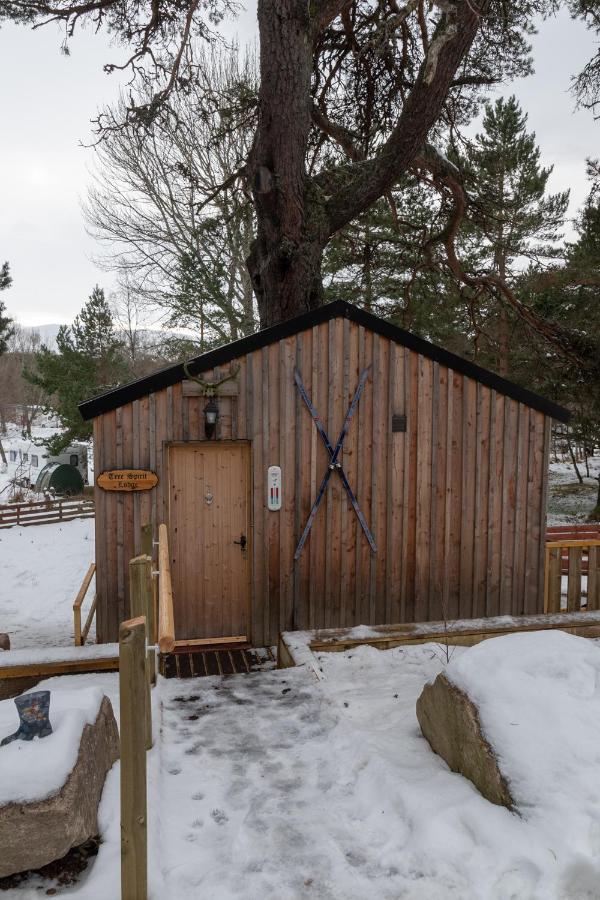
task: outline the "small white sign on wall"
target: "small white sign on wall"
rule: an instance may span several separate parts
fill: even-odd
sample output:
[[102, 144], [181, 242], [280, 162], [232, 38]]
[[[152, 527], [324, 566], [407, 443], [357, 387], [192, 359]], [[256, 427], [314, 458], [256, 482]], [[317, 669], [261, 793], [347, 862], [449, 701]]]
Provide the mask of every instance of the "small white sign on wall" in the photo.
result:
[[281, 468], [278, 466], [270, 466], [268, 469], [268, 484], [267, 491], [268, 509], [272, 511], [276, 511], [281, 509]]

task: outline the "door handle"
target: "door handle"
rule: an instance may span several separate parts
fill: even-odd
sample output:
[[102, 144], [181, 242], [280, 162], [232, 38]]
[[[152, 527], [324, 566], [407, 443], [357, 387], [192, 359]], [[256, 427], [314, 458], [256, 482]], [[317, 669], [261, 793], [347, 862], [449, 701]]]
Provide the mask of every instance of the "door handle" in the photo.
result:
[[245, 535], [243, 534], [242, 533], [239, 540], [234, 540], [233, 543], [240, 546], [242, 551], [242, 552], [246, 550], [247, 539]]

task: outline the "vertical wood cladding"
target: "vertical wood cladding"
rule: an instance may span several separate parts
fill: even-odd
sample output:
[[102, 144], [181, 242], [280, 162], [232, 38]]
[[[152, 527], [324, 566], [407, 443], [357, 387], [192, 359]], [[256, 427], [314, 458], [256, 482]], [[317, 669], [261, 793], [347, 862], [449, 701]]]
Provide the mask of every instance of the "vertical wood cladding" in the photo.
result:
[[[252, 593], [251, 638], [256, 645], [274, 643], [280, 630], [541, 612], [546, 480], [550, 420], [543, 414], [345, 318], [336, 318], [238, 358], [237, 393], [219, 397], [217, 440], [250, 440], [252, 456]], [[159, 522], [169, 522], [166, 444], [171, 442], [204, 440], [204, 399], [184, 381], [95, 418], [94, 423], [95, 473], [122, 466], [156, 470], [160, 484], [150, 492], [115, 494], [96, 489], [96, 538], [99, 639], [116, 640], [119, 621], [129, 614], [127, 563], [140, 549], [139, 527], [152, 519], [156, 532]], [[296, 365], [332, 443], [336, 440], [363, 368], [373, 366], [344, 446], [341, 461], [378, 545], [373, 555], [337, 476], [334, 472], [301, 557], [295, 564], [293, 554], [329, 459], [293, 380]], [[268, 512], [266, 505], [267, 466], [282, 467], [282, 511]], [[392, 431], [392, 415], [406, 415], [406, 432]], [[224, 376], [227, 366], [200, 374], [205, 380]]]

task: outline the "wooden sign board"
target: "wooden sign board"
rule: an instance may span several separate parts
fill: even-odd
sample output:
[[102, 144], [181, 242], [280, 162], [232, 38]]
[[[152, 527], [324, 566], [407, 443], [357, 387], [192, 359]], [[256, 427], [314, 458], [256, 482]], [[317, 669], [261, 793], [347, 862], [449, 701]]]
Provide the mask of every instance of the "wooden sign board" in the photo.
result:
[[145, 490], [149, 490], [155, 487], [158, 482], [158, 477], [154, 472], [147, 470], [125, 469], [106, 471], [100, 474], [97, 479], [97, 484], [102, 490], [112, 491], [131, 492]]

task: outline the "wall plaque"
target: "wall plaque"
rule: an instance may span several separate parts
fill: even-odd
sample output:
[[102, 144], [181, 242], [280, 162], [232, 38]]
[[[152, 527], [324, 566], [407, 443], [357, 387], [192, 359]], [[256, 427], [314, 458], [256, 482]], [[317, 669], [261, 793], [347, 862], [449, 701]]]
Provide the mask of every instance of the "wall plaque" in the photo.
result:
[[98, 476], [96, 482], [99, 487], [104, 490], [111, 491], [132, 492], [136, 491], [149, 490], [155, 487], [158, 482], [158, 476], [153, 472], [149, 470], [125, 469], [105, 471]]

